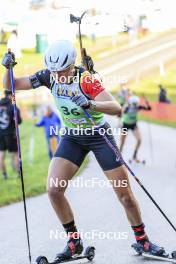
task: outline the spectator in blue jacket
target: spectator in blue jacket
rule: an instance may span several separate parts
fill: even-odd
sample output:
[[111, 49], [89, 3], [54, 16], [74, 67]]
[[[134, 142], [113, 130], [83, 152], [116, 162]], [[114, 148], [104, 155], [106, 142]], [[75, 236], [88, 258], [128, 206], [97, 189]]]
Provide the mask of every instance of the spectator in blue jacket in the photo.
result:
[[46, 110], [46, 113], [42, 116], [40, 121], [37, 123], [36, 124], [37, 127], [41, 127], [43, 126], [45, 130], [45, 135], [47, 143], [48, 149], [48, 154], [51, 160], [52, 158], [54, 153], [55, 153], [57, 146], [59, 142], [59, 131], [61, 127], [61, 120], [58, 115], [54, 112], [50, 106], [48, 106]]

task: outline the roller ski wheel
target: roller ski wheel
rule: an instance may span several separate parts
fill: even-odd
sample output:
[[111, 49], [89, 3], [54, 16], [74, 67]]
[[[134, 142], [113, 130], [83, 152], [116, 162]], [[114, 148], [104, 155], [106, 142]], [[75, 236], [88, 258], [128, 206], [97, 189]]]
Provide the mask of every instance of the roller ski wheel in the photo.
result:
[[44, 256], [40, 256], [36, 259], [36, 263], [39, 264], [49, 264], [49, 263], [46, 257]]
[[95, 255], [95, 248], [93, 247], [87, 247], [85, 251], [84, 256], [90, 261], [92, 261], [94, 259]]
[[173, 251], [171, 254], [172, 258], [175, 259], [176, 259], [176, 251]]

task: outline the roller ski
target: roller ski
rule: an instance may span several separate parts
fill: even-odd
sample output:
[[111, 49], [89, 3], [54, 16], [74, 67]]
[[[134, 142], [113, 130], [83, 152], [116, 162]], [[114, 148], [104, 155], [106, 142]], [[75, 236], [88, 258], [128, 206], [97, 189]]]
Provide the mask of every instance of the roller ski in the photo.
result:
[[95, 254], [95, 248], [93, 247], [87, 247], [84, 253], [82, 255], [83, 249], [83, 245], [81, 239], [76, 239], [70, 238], [65, 248], [62, 253], [57, 254], [57, 255], [54, 261], [50, 262], [48, 260], [45, 256], [39, 256], [36, 261], [37, 264], [53, 264], [64, 263], [77, 260], [83, 259], [87, 259], [91, 262], [94, 258]]
[[144, 244], [144, 245], [138, 242], [139, 243], [136, 243], [132, 244], [132, 247], [136, 252], [139, 256], [142, 256], [149, 259], [166, 261], [167, 262], [176, 263], [176, 251], [172, 252], [171, 256], [167, 253], [166, 253], [164, 248], [156, 245], [150, 242], [146, 241]]

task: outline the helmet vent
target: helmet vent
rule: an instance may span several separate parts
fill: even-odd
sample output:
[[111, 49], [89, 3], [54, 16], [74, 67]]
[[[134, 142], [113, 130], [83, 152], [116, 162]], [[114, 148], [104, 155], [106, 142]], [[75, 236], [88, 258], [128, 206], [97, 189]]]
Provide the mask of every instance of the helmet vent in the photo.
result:
[[65, 65], [68, 59], [68, 53], [62, 65], [60, 66], [63, 67]]
[[46, 58], [46, 55], [45, 57], [45, 62], [46, 66], [48, 66]]
[[55, 63], [57, 63], [59, 59], [59, 57], [55, 60], [57, 61], [52, 61], [51, 56], [50, 57], [50, 62]]

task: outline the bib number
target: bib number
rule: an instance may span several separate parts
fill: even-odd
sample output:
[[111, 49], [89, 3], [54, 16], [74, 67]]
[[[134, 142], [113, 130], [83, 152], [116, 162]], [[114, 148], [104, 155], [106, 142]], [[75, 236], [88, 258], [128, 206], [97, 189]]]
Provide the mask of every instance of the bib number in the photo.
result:
[[74, 108], [69, 111], [69, 109], [67, 107], [63, 106], [61, 106], [62, 112], [65, 114], [63, 115], [68, 115], [73, 114], [71, 115], [79, 116], [80, 114], [77, 110], [77, 108]]

